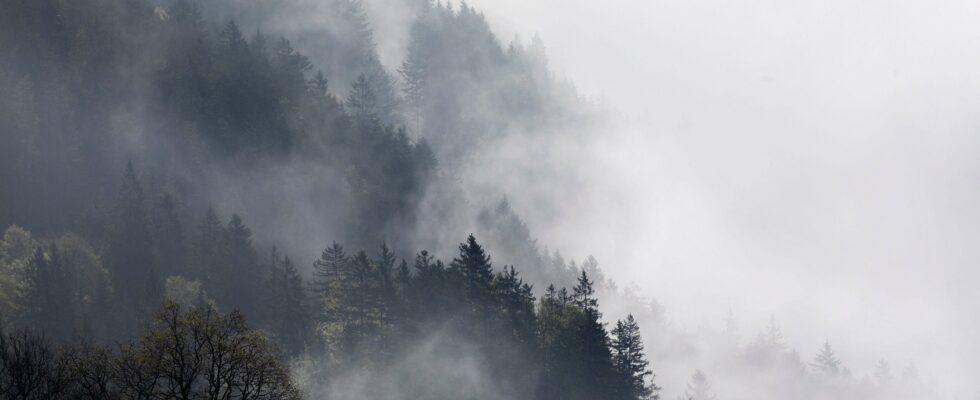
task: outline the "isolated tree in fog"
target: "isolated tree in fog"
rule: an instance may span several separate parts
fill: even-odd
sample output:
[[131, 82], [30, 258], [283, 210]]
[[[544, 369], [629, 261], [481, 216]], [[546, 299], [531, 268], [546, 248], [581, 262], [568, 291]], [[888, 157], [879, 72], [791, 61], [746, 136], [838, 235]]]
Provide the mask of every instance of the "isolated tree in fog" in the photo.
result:
[[688, 383], [686, 393], [677, 400], [715, 400], [716, 398], [712, 391], [711, 386], [705, 374], [702, 370], [698, 369], [692, 376], [691, 381]]
[[647, 384], [647, 377], [654, 375], [648, 369], [649, 363], [646, 359], [643, 352], [644, 348], [640, 334], [639, 327], [632, 315], [628, 315], [626, 319], [618, 321], [612, 332], [613, 363], [621, 382], [622, 388], [625, 392], [622, 398], [635, 399], [658, 399], [656, 392], [661, 389], [652, 383]]
[[836, 356], [831, 346], [828, 341], [825, 341], [824, 345], [816, 355], [810, 366], [818, 373], [826, 377], [835, 377], [841, 374], [841, 366], [842, 362]]
[[874, 372], [874, 376], [876, 383], [880, 386], [886, 386], [891, 384], [893, 378], [891, 366], [886, 360], [880, 359], [875, 366]]
[[585, 270], [583, 269], [578, 279], [578, 284], [574, 287], [573, 296], [575, 303], [584, 310], [596, 310], [598, 306], [598, 302], [595, 296], [594, 284], [590, 279]]

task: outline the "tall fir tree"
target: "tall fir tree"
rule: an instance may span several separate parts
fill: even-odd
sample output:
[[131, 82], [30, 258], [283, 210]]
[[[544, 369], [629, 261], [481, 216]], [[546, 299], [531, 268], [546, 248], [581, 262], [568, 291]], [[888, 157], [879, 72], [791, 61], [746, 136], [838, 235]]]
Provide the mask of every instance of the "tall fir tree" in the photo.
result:
[[116, 211], [110, 233], [107, 253], [105, 257], [107, 266], [113, 279], [113, 286], [116, 297], [115, 304], [119, 309], [115, 315], [120, 319], [120, 325], [129, 329], [136, 329], [136, 316], [142, 303], [142, 289], [146, 283], [149, 273], [156, 265], [153, 255], [153, 245], [147, 219], [143, 190], [138, 180], [131, 161], [126, 167], [122, 183], [118, 192]]
[[697, 369], [692, 376], [691, 381], [688, 383], [686, 393], [677, 400], [716, 400], [716, 398], [712, 391], [711, 385], [707, 378], [706, 374], [701, 370]]
[[[632, 315], [628, 315], [626, 319], [617, 321], [616, 327], [612, 330], [612, 344], [614, 365], [616, 369], [623, 392], [621, 394], [622, 398], [639, 400], [644, 399], [658, 399], [659, 388], [652, 381], [652, 373], [648, 368], [649, 364], [643, 352], [644, 348], [640, 334], [639, 327]], [[647, 384], [647, 377], [651, 377], [651, 382]]]
[[252, 242], [252, 231], [244, 223], [239, 214], [233, 214], [230, 219], [225, 229], [226, 239], [228, 250], [227, 270], [223, 271], [223, 279], [216, 286], [220, 304], [239, 309], [247, 315], [251, 315], [259, 311], [259, 302], [263, 297], [264, 286], [262, 284], [265, 278], [259, 266], [258, 257]]
[[473, 235], [469, 235], [465, 243], [461, 243], [458, 248], [459, 254], [450, 265], [451, 270], [458, 272], [463, 277], [466, 294], [471, 307], [478, 312], [488, 307], [492, 299], [492, 291], [494, 276], [491, 262], [489, 257]]
[[266, 319], [270, 328], [290, 355], [299, 355], [305, 349], [306, 333], [309, 328], [310, 319], [307, 308], [308, 302], [302, 278], [290, 258], [281, 256], [274, 246], [270, 254], [269, 261], [268, 296], [265, 304], [268, 312]]
[[836, 355], [828, 341], [825, 341], [824, 345], [821, 348], [816, 355], [814, 359], [810, 364], [814, 371], [827, 378], [833, 378], [839, 376], [841, 373], [841, 360], [836, 357]]

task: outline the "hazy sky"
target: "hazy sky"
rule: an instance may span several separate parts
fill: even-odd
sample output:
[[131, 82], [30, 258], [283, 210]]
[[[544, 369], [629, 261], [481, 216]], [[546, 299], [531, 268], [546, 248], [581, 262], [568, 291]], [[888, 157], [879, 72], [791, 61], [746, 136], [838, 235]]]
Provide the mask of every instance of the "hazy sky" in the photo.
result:
[[586, 95], [599, 97], [628, 116], [630, 122], [597, 139], [588, 186], [577, 196], [578, 216], [559, 224], [535, 225], [533, 205], [521, 210], [541, 240], [579, 258], [589, 251], [620, 281], [633, 280], [664, 303], [671, 317], [693, 326], [706, 318], [718, 325], [731, 306], [748, 336], [754, 334], [774, 312], [794, 346], [808, 359], [827, 338], [859, 377], [880, 357], [887, 357], [898, 370], [914, 358], [920, 369], [937, 374], [960, 371], [940, 383], [954, 387], [980, 372], [975, 360], [980, 359], [980, 271], [980, 43], [980, 1], [912, 1], [550, 0], [471, 0], [506, 42], [516, 34], [526, 39], [538, 32], [547, 46], [552, 68], [574, 82]]

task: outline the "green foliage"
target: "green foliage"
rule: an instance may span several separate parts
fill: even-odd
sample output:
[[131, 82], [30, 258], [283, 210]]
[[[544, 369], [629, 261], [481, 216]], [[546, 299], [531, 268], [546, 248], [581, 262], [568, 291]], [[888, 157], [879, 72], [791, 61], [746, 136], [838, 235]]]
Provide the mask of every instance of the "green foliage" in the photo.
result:
[[18, 226], [12, 225], [5, 230], [0, 246], [0, 326], [23, 311], [24, 296], [27, 289], [27, 266], [36, 245], [29, 232]]
[[282, 257], [274, 247], [269, 258], [269, 277], [267, 283], [267, 290], [269, 294], [265, 304], [269, 316], [268, 325], [278, 340], [289, 353], [293, 355], [299, 354], [303, 349], [309, 335], [310, 323], [310, 314], [308, 310], [308, 301], [301, 275], [289, 257]]
[[654, 375], [648, 369], [649, 364], [644, 355], [644, 348], [640, 334], [639, 327], [632, 315], [628, 315], [626, 320], [617, 321], [616, 326], [611, 333], [613, 337], [612, 347], [613, 351], [613, 363], [619, 379], [623, 381], [621, 386], [627, 391], [619, 395], [626, 399], [657, 399], [660, 388], [653, 384], [647, 382], [647, 377]]

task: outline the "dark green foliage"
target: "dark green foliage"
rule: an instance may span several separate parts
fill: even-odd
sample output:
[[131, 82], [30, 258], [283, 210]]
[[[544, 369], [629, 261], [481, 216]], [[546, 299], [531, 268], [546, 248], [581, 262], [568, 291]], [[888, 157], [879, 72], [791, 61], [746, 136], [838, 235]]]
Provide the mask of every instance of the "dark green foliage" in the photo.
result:
[[[201, 338], [224, 332], [243, 353], [268, 350], [264, 334], [246, 329], [238, 312], [249, 316], [291, 355], [312, 354], [324, 383], [349, 370], [384, 371], [419, 348], [436, 347], [448, 357], [475, 358], [489, 366], [487, 375], [507, 397], [573, 398], [564, 395], [603, 397], [616, 392], [609, 343], [592, 291], [554, 291], [536, 307], [532, 287], [513, 266], [495, 271], [485, 248], [471, 234], [448, 266], [422, 250], [413, 265], [395, 256], [415, 241], [418, 210], [431, 183], [440, 179], [436, 153], [457, 162], [480, 146], [482, 138], [531, 119], [509, 108], [520, 87], [521, 108], [544, 101], [526, 86], [531, 80], [506, 78], [516, 67], [528, 70], [522, 76], [543, 81], [541, 50], [503, 52], [481, 15], [465, 4], [458, 11], [421, 1], [407, 60], [400, 71], [407, 84], [405, 109], [395, 80], [378, 59], [367, 17], [359, 0], [333, 0], [327, 6], [334, 22], [317, 45], [265, 34], [258, 15], [276, 8], [264, 2], [215, 2], [119, 0], [37, 1], [0, 0], [0, 88], [0, 126], [6, 146], [0, 146], [0, 226], [20, 222], [45, 236], [71, 230], [82, 234], [40, 245], [25, 270], [23, 322], [61, 341], [77, 335], [92, 343], [64, 356], [40, 355], [37, 364], [54, 366], [50, 387], [27, 397], [56, 399], [62, 368], [78, 386], [65, 388], [72, 398], [189, 398], [216, 388], [187, 367], [215, 355], [198, 353]], [[257, 255], [280, 234], [277, 218], [292, 215], [300, 208], [311, 226], [328, 226], [356, 250], [384, 243], [378, 253], [346, 252], [337, 243], [324, 250], [306, 287], [302, 268], [274, 249], [267, 261]], [[507, 206], [485, 223], [501, 223], [498, 233], [519, 232], [505, 247], [522, 252], [510, 264], [522, 265], [538, 252], [525, 227]], [[186, 312], [170, 306], [154, 318], [153, 311], [169, 296], [191, 299], [197, 309]], [[129, 339], [146, 323], [153, 328], [120, 354], [98, 344]], [[265, 353], [260, 360], [279, 379], [283, 372]], [[307, 196], [311, 209], [295, 207], [297, 193]], [[551, 258], [541, 256], [526, 268], [547, 264]], [[211, 308], [235, 311], [228, 317], [218, 316]], [[40, 339], [28, 338], [38, 349], [49, 349]], [[534, 274], [536, 283], [558, 274]]]
[[268, 325], [285, 349], [292, 354], [298, 354], [304, 349], [304, 345], [309, 336], [310, 318], [306, 293], [301, 275], [289, 257], [281, 257], [274, 247], [269, 261], [270, 270], [267, 290], [270, 294], [266, 303], [269, 318]]
[[645, 358], [643, 351], [644, 347], [640, 335], [639, 327], [632, 315], [628, 315], [626, 320], [617, 321], [616, 326], [612, 331], [613, 363], [622, 386], [627, 392], [620, 394], [620, 398], [629, 399], [656, 399], [660, 397], [656, 394], [661, 389], [652, 383], [647, 383], [647, 377], [654, 375], [648, 370], [649, 363]]
[[72, 292], [73, 286], [72, 277], [57, 246], [53, 244], [46, 251], [39, 246], [35, 250], [27, 265], [27, 283], [28, 287], [27, 302], [27, 317], [31, 324], [56, 338], [63, 340], [69, 338], [75, 328], [75, 297]]
[[174, 199], [169, 193], [165, 193], [153, 206], [150, 222], [152, 228], [153, 250], [154, 258], [158, 261], [157, 269], [162, 276], [181, 275], [186, 275], [191, 272], [187, 269], [186, 239]]
[[[571, 296], [565, 289], [556, 290], [550, 286], [540, 304], [541, 331], [544, 355], [544, 373], [549, 377], [541, 389], [541, 398], [554, 399], [566, 399], [612, 398], [628, 393], [628, 384], [617, 377], [609, 336], [601, 320], [597, 302], [592, 295], [592, 283], [584, 272]], [[569, 349], [575, 349], [573, 354], [566, 353]]]
[[[225, 237], [227, 252], [227, 260], [223, 264], [229, 268], [215, 281], [213, 293], [217, 296], [220, 304], [224, 304], [232, 308], [251, 314], [259, 310], [258, 303], [261, 299], [264, 277], [259, 265], [258, 257], [252, 243], [252, 231], [244, 223], [239, 215], [233, 214], [225, 229]], [[240, 295], [245, 292], [251, 295]]]
[[476, 241], [475, 236], [470, 235], [465, 243], [459, 244], [459, 254], [450, 265], [450, 270], [460, 275], [469, 307], [479, 317], [485, 316], [487, 311], [485, 309], [491, 302], [494, 277], [490, 258]]
[[155, 265], [143, 192], [142, 188], [136, 176], [132, 163], [128, 163], [125, 172], [122, 184], [119, 190], [112, 224], [109, 228], [108, 250], [105, 259], [107, 267], [114, 279], [116, 289], [117, 301], [124, 304], [136, 304], [141, 300], [140, 293], [147, 281], [149, 272]]

